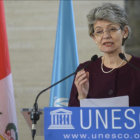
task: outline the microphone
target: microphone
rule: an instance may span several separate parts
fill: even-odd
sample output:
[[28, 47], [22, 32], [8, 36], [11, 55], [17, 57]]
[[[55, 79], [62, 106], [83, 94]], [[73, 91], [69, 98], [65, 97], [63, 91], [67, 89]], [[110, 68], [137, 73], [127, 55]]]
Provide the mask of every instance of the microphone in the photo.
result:
[[30, 118], [32, 121], [31, 134], [32, 132], [32, 140], [34, 140], [34, 138], [36, 134], [36, 126], [38, 119], [39, 121], [40, 115], [41, 114], [38, 110], [38, 105], [36, 104], [34, 104], [34, 106], [30, 114]]
[[119, 53], [119, 57], [123, 60], [125, 60], [128, 64], [129, 66], [136, 70], [140, 71], [140, 68], [136, 67], [136, 66], [129, 62], [123, 53]]
[[31, 129], [32, 133], [32, 139], [34, 140], [34, 138], [36, 134], [36, 126], [38, 119], [39, 121], [40, 115], [41, 114], [38, 110], [38, 106], [37, 102], [40, 95], [51, 88], [67, 79], [72, 76], [76, 74], [78, 72], [88, 67], [91, 62], [95, 61], [98, 57], [97, 55], [93, 55], [91, 58], [91, 60], [82, 68], [81, 68], [78, 70], [65, 77], [59, 81], [51, 85], [43, 90], [39, 92], [35, 99], [35, 104], [34, 102], [33, 108], [30, 114], [30, 118], [32, 121], [32, 131]]
[[127, 63], [128, 61], [123, 53], [119, 53], [119, 57], [123, 60], [125, 60]]
[[91, 61], [95, 61], [98, 57], [97, 55], [93, 55], [91, 58]]

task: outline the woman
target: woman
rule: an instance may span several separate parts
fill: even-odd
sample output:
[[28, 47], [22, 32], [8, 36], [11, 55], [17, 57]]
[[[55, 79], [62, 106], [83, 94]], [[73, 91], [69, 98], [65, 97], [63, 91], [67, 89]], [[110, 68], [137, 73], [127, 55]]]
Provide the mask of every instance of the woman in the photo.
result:
[[[125, 53], [123, 47], [125, 42], [130, 35], [130, 28], [128, 22], [127, 16], [125, 12], [122, 8], [117, 5], [109, 3], [106, 3], [101, 6], [91, 10], [87, 17], [88, 18], [89, 34], [95, 42], [99, 48], [102, 53], [103, 51], [103, 56], [99, 58], [95, 61], [90, 63], [88, 67], [80, 71], [76, 74], [72, 88], [69, 102], [69, 106], [80, 106], [79, 99], [90, 98], [106, 98], [120, 96], [129, 95], [129, 106], [140, 106], [140, 72], [134, 69], [119, 57], [119, 53], [124, 53], [127, 60], [135, 66], [140, 67], [140, 58], [135, 57]], [[79, 69], [85, 66], [89, 62], [86, 62], [80, 65], [78, 68]]]

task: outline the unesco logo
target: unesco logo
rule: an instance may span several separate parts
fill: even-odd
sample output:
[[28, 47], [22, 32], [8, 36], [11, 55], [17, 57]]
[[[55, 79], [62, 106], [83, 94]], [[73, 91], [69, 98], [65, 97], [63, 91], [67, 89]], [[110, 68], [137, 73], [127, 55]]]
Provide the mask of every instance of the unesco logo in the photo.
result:
[[71, 111], [64, 109], [58, 109], [50, 112], [51, 118], [51, 124], [48, 129], [75, 129], [71, 123], [71, 121], [72, 111]]

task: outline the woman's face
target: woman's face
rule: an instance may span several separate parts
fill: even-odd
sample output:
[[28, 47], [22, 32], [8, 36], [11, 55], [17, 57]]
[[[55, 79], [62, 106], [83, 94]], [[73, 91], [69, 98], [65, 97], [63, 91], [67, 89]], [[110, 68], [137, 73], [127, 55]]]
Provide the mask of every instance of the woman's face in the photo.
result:
[[93, 38], [94, 40], [98, 46], [100, 50], [101, 51], [105, 53], [112, 53], [119, 52], [117, 53], [121, 52], [122, 48], [122, 41], [124, 37], [125, 39], [128, 35], [128, 28], [124, 28], [124, 30], [122, 31], [119, 25], [105, 20], [97, 20], [94, 25], [94, 33]]

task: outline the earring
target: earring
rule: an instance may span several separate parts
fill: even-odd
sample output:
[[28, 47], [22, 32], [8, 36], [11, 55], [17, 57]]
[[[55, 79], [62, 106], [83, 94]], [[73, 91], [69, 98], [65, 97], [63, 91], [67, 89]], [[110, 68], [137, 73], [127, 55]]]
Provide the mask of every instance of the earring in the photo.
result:
[[126, 37], [126, 35], [124, 35], [124, 40]]

